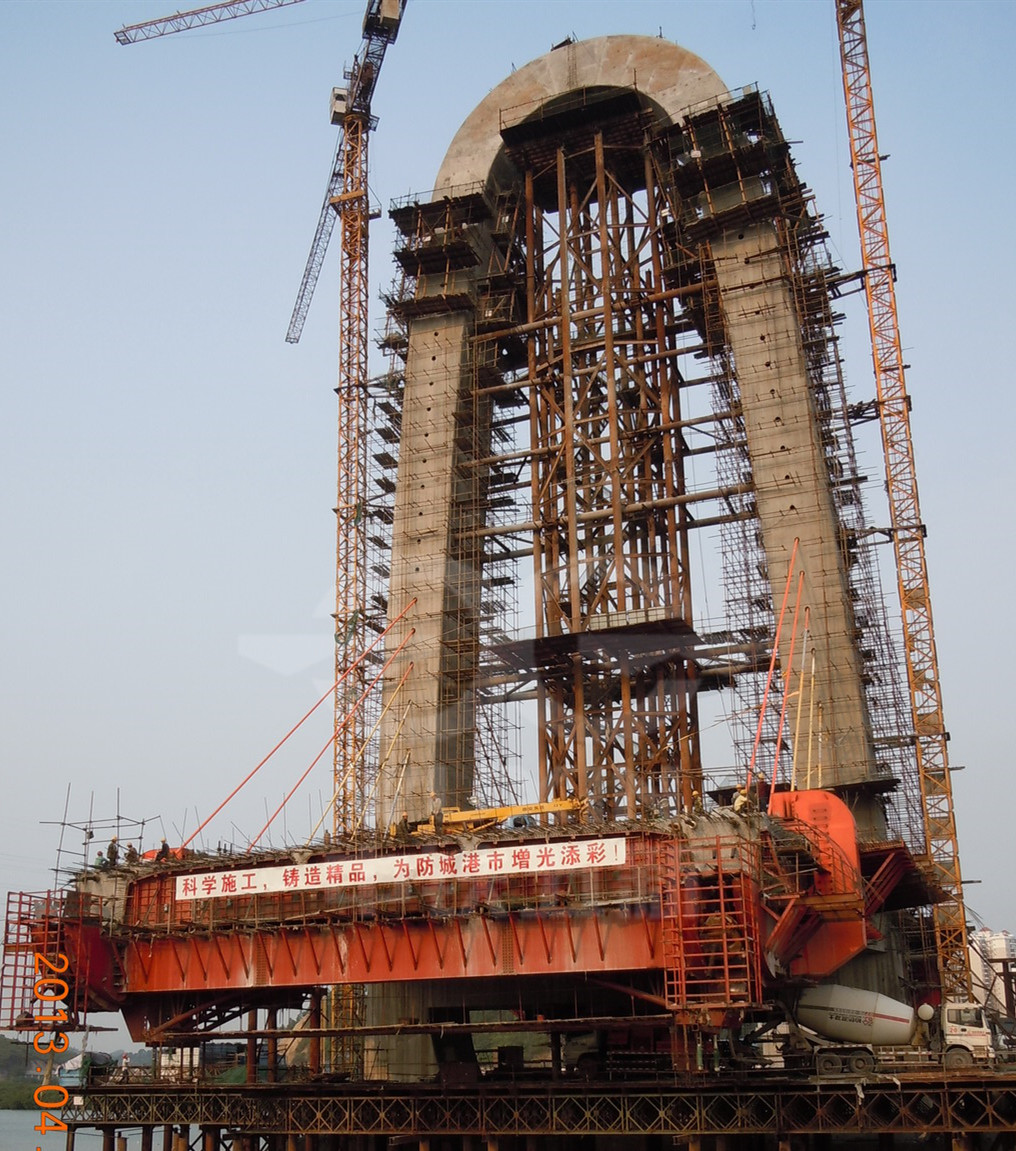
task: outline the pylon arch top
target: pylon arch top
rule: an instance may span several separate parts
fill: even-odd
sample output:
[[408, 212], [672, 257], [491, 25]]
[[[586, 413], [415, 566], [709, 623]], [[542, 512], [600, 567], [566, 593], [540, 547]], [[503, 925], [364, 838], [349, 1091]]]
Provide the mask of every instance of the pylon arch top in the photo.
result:
[[704, 60], [678, 45], [658, 37], [617, 35], [570, 43], [541, 56], [508, 76], [477, 105], [460, 127], [446, 153], [435, 184], [436, 196], [472, 183], [502, 182], [503, 157], [501, 131], [505, 123], [517, 123], [536, 113], [546, 103], [585, 89], [620, 88], [638, 91], [646, 107], [654, 109], [661, 122], [677, 122], [686, 109], [706, 101], [727, 98], [727, 90], [721, 79]]

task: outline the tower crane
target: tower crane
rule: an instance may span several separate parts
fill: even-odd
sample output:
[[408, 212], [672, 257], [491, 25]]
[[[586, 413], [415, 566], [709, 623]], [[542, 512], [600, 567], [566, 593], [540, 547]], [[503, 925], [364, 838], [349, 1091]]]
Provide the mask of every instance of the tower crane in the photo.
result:
[[[292, 344], [299, 340], [335, 222], [340, 220], [340, 281], [338, 457], [335, 640], [336, 673], [334, 771], [336, 832], [351, 831], [357, 820], [355, 780], [349, 766], [356, 763], [361, 750], [363, 720], [354, 704], [364, 686], [357, 656], [366, 648], [366, 538], [363, 520], [366, 480], [365, 442], [366, 430], [365, 386], [367, 377], [368, 327], [368, 231], [370, 215], [367, 178], [368, 136], [376, 122], [371, 112], [371, 102], [385, 53], [397, 35], [407, 0], [367, 0], [360, 50], [346, 74], [347, 88], [332, 91], [331, 119], [341, 129], [332, 171], [286, 339]], [[300, 0], [232, 0], [119, 29], [114, 35], [119, 43], [127, 44], [300, 2]]]
[[933, 908], [936, 953], [943, 998], [970, 1000], [972, 992], [964, 905], [948, 753], [924, 543], [925, 527], [921, 518], [909, 415], [911, 404], [907, 393], [895, 293], [895, 270], [890, 253], [862, 0], [835, 0], [844, 91], [876, 389], [886, 467], [887, 488], [901, 608], [905, 655], [922, 807], [924, 846], [933, 879], [947, 897]]
[[367, 645], [367, 594], [365, 505], [366, 497], [366, 393], [369, 334], [368, 234], [370, 215], [368, 188], [368, 137], [376, 122], [370, 105], [387, 48], [397, 36], [407, 0], [368, 0], [361, 48], [346, 76], [348, 87], [332, 91], [332, 122], [340, 127], [340, 137], [331, 174], [286, 338], [292, 344], [299, 340], [336, 219], [340, 222], [340, 280], [338, 402], [338, 465], [336, 513], [335, 658], [334, 828], [336, 833], [351, 832], [359, 821], [357, 780], [351, 766], [357, 763], [363, 747], [363, 711], [354, 705], [364, 689], [364, 668], [357, 658]]
[[[286, 338], [292, 344], [299, 340], [335, 222], [340, 220], [340, 302], [338, 396], [338, 465], [336, 513], [335, 670], [333, 765], [333, 826], [337, 833], [353, 831], [359, 817], [356, 766], [364, 746], [363, 710], [356, 705], [366, 682], [361, 657], [367, 646], [366, 585], [366, 397], [368, 339], [368, 232], [370, 216], [367, 175], [369, 133], [376, 123], [370, 105], [386, 50], [397, 36], [407, 0], [368, 0], [363, 24], [361, 48], [346, 76], [348, 87], [332, 90], [331, 121], [340, 127], [340, 135], [323, 205]], [[125, 44], [298, 2], [294, 0], [235, 0], [120, 29], [116, 40]], [[332, 988], [327, 999], [327, 1016], [346, 1029], [331, 1056], [336, 1065], [349, 1068], [359, 1056], [350, 1032], [359, 1015], [360, 993], [354, 988]]]

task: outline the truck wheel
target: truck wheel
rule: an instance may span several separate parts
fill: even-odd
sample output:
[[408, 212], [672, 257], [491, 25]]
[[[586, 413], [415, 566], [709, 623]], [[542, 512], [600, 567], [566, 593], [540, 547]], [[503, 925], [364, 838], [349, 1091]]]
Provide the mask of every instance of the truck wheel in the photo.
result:
[[950, 1069], [967, 1068], [972, 1066], [974, 1061], [972, 1053], [968, 1049], [960, 1047], [951, 1047], [945, 1053], [943, 1062], [945, 1068]]
[[840, 1073], [842, 1069], [842, 1062], [840, 1056], [832, 1052], [820, 1052], [816, 1054], [815, 1063], [816, 1070], [819, 1075], [832, 1075]]
[[849, 1070], [854, 1074], [867, 1074], [871, 1072], [875, 1069], [875, 1059], [871, 1052], [864, 1050], [857, 1050], [850, 1053], [848, 1060]]

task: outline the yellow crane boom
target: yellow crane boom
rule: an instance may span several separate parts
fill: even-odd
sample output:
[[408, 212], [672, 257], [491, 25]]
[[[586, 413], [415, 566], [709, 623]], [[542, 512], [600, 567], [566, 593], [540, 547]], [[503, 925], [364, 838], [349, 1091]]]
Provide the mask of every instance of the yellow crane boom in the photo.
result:
[[586, 806], [582, 801], [575, 799], [561, 799], [527, 804], [507, 805], [483, 809], [445, 808], [428, 820], [417, 824], [413, 830], [424, 833], [434, 833], [440, 830], [453, 832], [474, 830], [498, 824], [516, 816], [522, 817], [581, 812]]

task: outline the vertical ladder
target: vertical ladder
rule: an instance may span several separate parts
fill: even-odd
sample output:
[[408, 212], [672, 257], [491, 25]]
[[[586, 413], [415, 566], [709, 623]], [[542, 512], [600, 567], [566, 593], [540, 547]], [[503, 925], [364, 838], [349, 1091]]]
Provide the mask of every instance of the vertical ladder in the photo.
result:
[[661, 933], [663, 953], [664, 985], [664, 996], [669, 1010], [676, 1012], [682, 1009], [687, 1001], [684, 961], [684, 946], [681, 915], [681, 892], [680, 841], [675, 838], [667, 838], [661, 844], [659, 850], [659, 869], [661, 896]]
[[757, 915], [757, 878], [751, 865], [749, 844], [737, 837], [712, 839], [666, 840], [660, 850], [661, 916], [665, 999], [670, 1010], [677, 1012], [693, 1007], [732, 1007], [757, 1002], [761, 992]]

